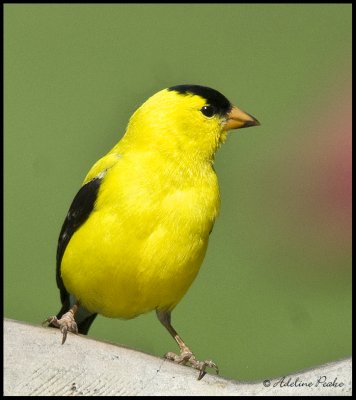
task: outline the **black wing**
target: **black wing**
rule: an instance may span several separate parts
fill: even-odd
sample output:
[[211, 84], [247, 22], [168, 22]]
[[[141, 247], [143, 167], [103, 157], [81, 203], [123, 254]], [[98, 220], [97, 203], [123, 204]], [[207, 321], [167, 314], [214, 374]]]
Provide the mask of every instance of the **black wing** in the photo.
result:
[[[57, 316], [59, 318], [70, 309], [70, 299], [61, 277], [61, 262], [66, 248], [72, 236], [77, 230], [88, 218], [94, 208], [97, 197], [98, 191], [104, 175], [100, 173], [100, 176], [93, 179], [81, 187], [81, 188], [75, 197], [71, 205], [68, 213], [61, 230], [58, 242], [56, 262], [56, 277], [57, 285], [60, 291], [60, 296], [62, 304], [62, 308]], [[94, 320], [96, 313], [93, 319]]]

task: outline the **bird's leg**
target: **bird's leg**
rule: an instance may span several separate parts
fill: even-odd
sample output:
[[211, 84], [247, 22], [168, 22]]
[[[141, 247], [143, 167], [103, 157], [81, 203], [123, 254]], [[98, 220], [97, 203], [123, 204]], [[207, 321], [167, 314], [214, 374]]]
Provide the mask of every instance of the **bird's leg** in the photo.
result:
[[196, 369], [200, 371], [198, 378], [198, 380], [202, 379], [206, 372], [205, 370], [207, 367], [214, 368], [217, 374], [219, 373], [218, 367], [213, 361], [209, 360], [202, 361], [198, 361], [192, 352], [184, 342], [178, 334], [171, 324], [171, 313], [167, 311], [156, 310], [157, 317], [162, 324], [168, 331], [178, 344], [180, 348], [180, 355], [170, 352], [166, 353], [164, 357], [179, 364], [185, 365], [189, 365]]
[[78, 334], [78, 328], [74, 318], [77, 311], [79, 307], [79, 303], [77, 301], [69, 310], [69, 311], [62, 315], [63, 316], [59, 319], [55, 316], [50, 317], [45, 320], [42, 324], [46, 324], [59, 328], [63, 335], [62, 340], [62, 344], [64, 344], [66, 340], [68, 331], [73, 333]]

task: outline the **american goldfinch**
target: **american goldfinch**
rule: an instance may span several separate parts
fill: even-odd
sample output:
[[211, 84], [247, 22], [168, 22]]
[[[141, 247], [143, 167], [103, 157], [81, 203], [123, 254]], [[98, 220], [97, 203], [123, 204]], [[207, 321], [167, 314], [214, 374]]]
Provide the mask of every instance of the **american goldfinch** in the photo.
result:
[[200, 371], [198, 379], [203, 377], [207, 367], [218, 369], [213, 360], [198, 361], [171, 324], [171, 312], [182, 298], [196, 277], [205, 255], [210, 234], [219, 211], [220, 201], [217, 176], [213, 168], [215, 152], [226, 139], [228, 130], [260, 125], [255, 118], [232, 105], [226, 97], [212, 88], [196, 85], [178, 85], [160, 91], [148, 99], [130, 118], [125, 135], [106, 155], [97, 161], [89, 171], [66, 216], [58, 241], [56, 275], [62, 306], [57, 316], [48, 318], [45, 322], [60, 329], [63, 335], [62, 344], [66, 340], [67, 332], [86, 334], [97, 314], [113, 318], [129, 319], [150, 311], [155, 310], [159, 320], [176, 341], [180, 349], [179, 354], [169, 352], [164, 356], [169, 360], [193, 367]]

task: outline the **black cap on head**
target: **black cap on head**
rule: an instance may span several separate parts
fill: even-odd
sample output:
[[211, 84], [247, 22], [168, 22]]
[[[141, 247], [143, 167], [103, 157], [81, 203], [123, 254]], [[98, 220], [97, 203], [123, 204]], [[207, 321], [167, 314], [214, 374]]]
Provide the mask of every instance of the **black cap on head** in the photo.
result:
[[232, 106], [228, 99], [223, 95], [219, 92], [214, 89], [205, 86], [185, 84], [186, 85], [179, 85], [168, 88], [169, 91], [175, 91], [179, 93], [184, 95], [191, 94], [200, 96], [206, 100], [208, 104], [214, 106], [220, 115], [224, 115], [231, 110]]

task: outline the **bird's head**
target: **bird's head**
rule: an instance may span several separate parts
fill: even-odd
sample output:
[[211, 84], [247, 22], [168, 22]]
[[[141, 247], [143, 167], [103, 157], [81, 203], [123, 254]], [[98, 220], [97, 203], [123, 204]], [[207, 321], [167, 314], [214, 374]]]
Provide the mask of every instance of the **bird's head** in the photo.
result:
[[219, 145], [225, 141], [229, 130], [259, 125], [258, 120], [234, 106], [230, 102], [226, 97], [219, 92], [211, 88], [197, 85], [178, 85], [163, 90], [150, 97], [132, 116], [125, 136], [135, 140], [135, 145], [148, 146], [162, 152], [174, 152], [178, 150], [180, 154], [208, 159], [212, 159]]

